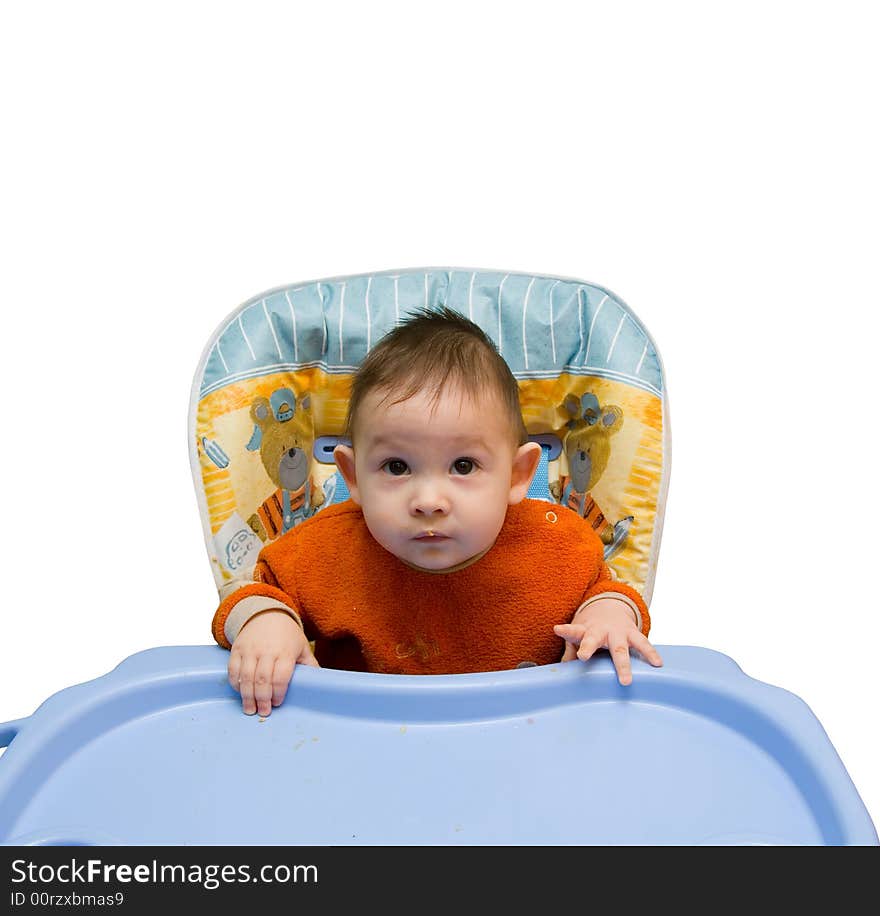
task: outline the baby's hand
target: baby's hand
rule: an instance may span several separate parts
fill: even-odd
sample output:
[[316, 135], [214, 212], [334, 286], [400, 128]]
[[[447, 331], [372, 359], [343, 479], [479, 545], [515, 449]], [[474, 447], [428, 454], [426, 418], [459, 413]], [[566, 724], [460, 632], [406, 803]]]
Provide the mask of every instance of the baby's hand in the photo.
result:
[[656, 667], [662, 666], [662, 660], [659, 654], [637, 627], [632, 613], [623, 602], [611, 598], [594, 601], [577, 613], [570, 624], [554, 625], [554, 632], [567, 642], [561, 661], [565, 662], [577, 659], [586, 661], [600, 648], [608, 648], [618, 675], [619, 683], [624, 686], [629, 685], [632, 681], [629, 647], [633, 647], [648, 661]]
[[228, 668], [229, 683], [241, 696], [243, 713], [251, 715], [257, 712], [262, 716], [270, 715], [272, 706], [279, 706], [283, 703], [296, 663], [319, 667], [303, 631], [296, 621], [283, 610], [267, 610], [251, 618], [240, 631], [232, 646]]

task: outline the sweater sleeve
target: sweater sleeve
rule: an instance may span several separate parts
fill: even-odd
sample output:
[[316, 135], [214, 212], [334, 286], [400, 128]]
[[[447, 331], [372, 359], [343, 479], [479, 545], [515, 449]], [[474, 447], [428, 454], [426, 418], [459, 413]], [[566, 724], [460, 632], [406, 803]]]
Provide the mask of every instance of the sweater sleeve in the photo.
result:
[[582, 602], [604, 594], [620, 594], [630, 599], [638, 607], [641, 618], [641, 633], [647, 637], [650, 630], [651, 621], [647, 605], [640, 594], [633, 588], [625, 583], [612, 579], [610, 571], [607, 565], [602, 563], [599, 574], [596, 580], [584, 593]]
[[257, 613], [274, 608], [288, 611], [302, 626], [302, 622], [291, 596], [280, 587], [268, 563], [261, 555], [254, 570], [252, 582], [241, 585], [223, 596], [212, 621], [212, 634], [215, 640], [221, 647], [229, 649], [232, 641], [227, 632], [227, 625], [232, 617], [235, 622], [235, 636], [239, 632], [244, 623]]

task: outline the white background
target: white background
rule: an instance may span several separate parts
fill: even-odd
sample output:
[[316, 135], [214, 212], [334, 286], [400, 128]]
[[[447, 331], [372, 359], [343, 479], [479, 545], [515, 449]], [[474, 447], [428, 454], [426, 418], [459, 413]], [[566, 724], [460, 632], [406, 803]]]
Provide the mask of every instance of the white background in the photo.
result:
[[204, 548], [187, 455], [185, 422], [192, 375], [210, 332], [240, 302], [275, 285], [341, 274], [428, 265], [493, 268], [579, 277], [611, 288], [641, 316], [664, 355], [672, 414], [673, 466], [653, 613], [655, 643], [707, 646], [732, 656], [749, 675], [797, 693], [819, 717], [876, 822], [880, 817], [877, 649], [878, 485], [876, 443], [878, 295], [877, 38], [865, 3], [447, 3], [8, 4], [0, 41], [2, 100], [0, 279], [3, 414], [0, 720], [25, 716], [57, 689], [102, 675], [131, 653], [158, 645], [207, 644], [216, 595]]

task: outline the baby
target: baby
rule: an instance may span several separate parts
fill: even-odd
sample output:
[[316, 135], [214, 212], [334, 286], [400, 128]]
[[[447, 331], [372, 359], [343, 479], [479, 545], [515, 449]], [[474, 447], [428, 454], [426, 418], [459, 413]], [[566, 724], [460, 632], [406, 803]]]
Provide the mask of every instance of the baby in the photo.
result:
[[663, 663], [647, 637], [651, 618], [637, 591], [612, 578], [603, 560], [603, 544], [588, 522], [570, 510], [525, 497], [540, 457], [540, 445], [530, 442], [521, 416], [517, 382], [493, 344], [479, 327], [452, 310], [420, 311], [387, 334], [368, 355], [354, 377], [346, 426], [352, 446], [339, 445], [333, 454], [352, 499], [323, 510], [260, 551], [253, 582], [224, 597], [213, 619], [213, 635], [220, 645], [230, 648], [229, 683], [240, 693], [244, 713], [266, 716], [284, 700], [296, 664], [388, 673], [423, 674], [474, 672], [589, 658], [601, 647], [610, 651], [621, 685], [631, 684], [630, 646], [656, 667]]

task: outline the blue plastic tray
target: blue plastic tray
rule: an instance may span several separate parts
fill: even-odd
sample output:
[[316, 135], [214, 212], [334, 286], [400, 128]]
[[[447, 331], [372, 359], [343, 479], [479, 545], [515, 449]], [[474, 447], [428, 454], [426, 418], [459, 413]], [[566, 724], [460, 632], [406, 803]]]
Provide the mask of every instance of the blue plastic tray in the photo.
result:
[[54, 694], [30, 718], [0, 727], [10, 745], [0, 762], [0, 840], [7, 844], [859, 844], [877, 844], [877, 834], [849, 776], [817, 719], [797, 696], [749, 678], [726, 656], [699, 648], [660, 647], [666, 665], [658, 670], [634, 659], [634, 685], [620, 688], [607, 655], [583, 664], [573, 663], [497, 673], [435, 677], [386, 676], [298, 667], [286, 702], [266, 719], [245, 716], [226, 680], [227, 652], [208, 646], [155, 649], [132, 656], [105, 677]]

